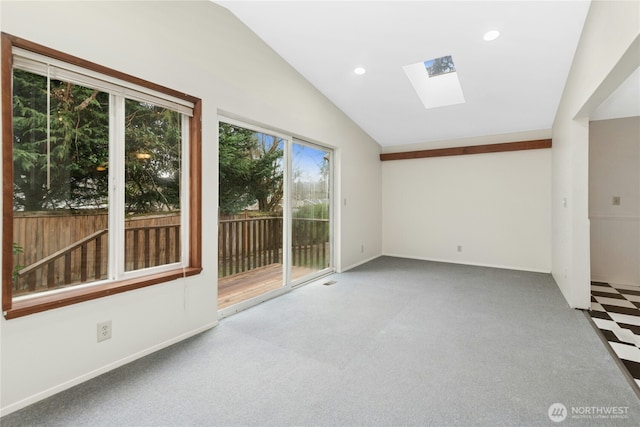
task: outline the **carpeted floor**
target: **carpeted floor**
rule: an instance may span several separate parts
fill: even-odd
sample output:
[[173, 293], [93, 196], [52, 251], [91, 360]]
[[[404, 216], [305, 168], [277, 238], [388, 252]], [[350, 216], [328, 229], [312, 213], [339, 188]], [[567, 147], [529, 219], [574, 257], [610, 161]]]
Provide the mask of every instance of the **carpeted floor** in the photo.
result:
[[612, 350], [618, 357], [628, 372], [634, 380], [636, 389], [640, 395], [640, 286], [615, 285], [599, 282], [592, 282], [591, 291], [591, 307], [590, 314], [595, 324], [599, 328]]
[[328, 287], [316, 282], [225, 319], [216, 328], [61, 393], [1, 419], [2, 427], [29, 425], [68, 426], [224, 426], [240, 425], [309, 426], [546, 426], [564, 419], [561, 425], [640, 425], [640, 401], [584, 313], [569, 308], [550, 275], [383, 257], [348, 272], [330, 277], [338, 283]]

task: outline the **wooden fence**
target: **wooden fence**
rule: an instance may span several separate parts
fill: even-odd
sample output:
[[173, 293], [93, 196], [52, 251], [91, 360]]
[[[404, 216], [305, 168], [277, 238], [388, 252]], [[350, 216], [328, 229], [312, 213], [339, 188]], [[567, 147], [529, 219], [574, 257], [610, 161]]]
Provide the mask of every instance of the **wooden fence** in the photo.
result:
[[[16, 213], [14, 220], [14, 241], [24, 252], [14, 254], [14, 295], [107, 279], [108, 270], [108, 223], [106, 214], [58, 215], [23, 215]], [[242, 217], [219, 220], [218, 249], [219, 277], [225, 277], [275, 263], [282, 263], [283, 245], [283, 217]], [[130, 218], [126, 221], [125, 238], [125, 271], [129, 271], [177, 262], [180, 258], [180, 214], [172, 214]], [[290, 254], [293, 266], [319, 270], [329, 266], [329, 220], [293, 218], [292, 246]]]
[[[283, 236], [283, 217], [256, 217], [219, 220], [218, 249], [218, 277], [225, 277], [275, 263], [282, 263]], [[329, 219], [311, 219], [293, 218], [292, 223], [292, 245], [291, 254], [293, 266], [310, 268], [318, 270], [329, 266]]]
[[317, 219], [295, 218], [292, 221], [292, 248], [291, 252], [292, 260], [292, 265], [298, 267], [306, 267], [317, 270], [329, 267], [329, 228], [330, 224], [328, 219]]
[[[106, 213], [73, 215], [31, 214], [27, 215], [16, 213], [14, 217], [14, 241], [23, 251], [14, 255], [14, 295], [105, 279], [108, 271], [108, 234]], [[180, 260], [180, 215], [174, 213], [169, 215], [155, 215], [130, 218], [125, 221], [125, 270], [128, 271], [176, 262]]]
[[218, 277], [224, 277], [250, 270], [275, 263], [282, 263], [282, 230], [283, 222], [281, 217], [257, 217], [246, 219], [220, 220], [218, 232]]

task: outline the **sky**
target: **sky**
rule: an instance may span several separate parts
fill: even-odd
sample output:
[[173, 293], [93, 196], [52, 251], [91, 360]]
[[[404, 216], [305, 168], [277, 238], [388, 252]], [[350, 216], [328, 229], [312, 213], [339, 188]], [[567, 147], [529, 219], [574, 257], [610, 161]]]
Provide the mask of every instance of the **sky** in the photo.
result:
[[[294, 142], [292, 145], [292, 162], [294, 175], [294, 179], [298, 174], [300, 181], [307, 182], [321, 181], [321, 167], [325, 161], [324, 158], [328, 151]], [[265, 142], [269, 146], [277, 141], [282, 147], [284, 143], [283, 140], [268, 134], [255, 133], [257, 137]]]
[[293, 154], [293, 172], [301, 172], [301, 181], [319, 181], [321, 178], [321, 167], [325, 161], [324, 158], [327, 152], [319, 149], [300, 144], [294, 143], [292, 148]]

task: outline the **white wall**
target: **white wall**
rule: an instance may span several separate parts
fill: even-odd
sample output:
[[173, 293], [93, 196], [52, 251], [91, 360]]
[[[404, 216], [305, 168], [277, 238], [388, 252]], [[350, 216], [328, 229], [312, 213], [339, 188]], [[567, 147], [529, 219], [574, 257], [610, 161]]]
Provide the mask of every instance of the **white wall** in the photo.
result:
[[590, 226], [588, 215], [588, 166], [589, 116], [640, 64], [639, 52], [640, 48], [640, 2], [608, 1], [593, 1], [589, 11], [553, 126], [552, 234], [553, 238], [552, 273], [562, 292], [571, 307], [588, 308], [590, 304]]
[[[381, 254], [381, 212], [379, 146], [226, 10], [210, 2], [20, 2], [2, 1], [0, 26], [2, 31], [198, 97], [203, 99], [203, 251], [203, 273], [193, 277], [7, 321], [0, 318], [1, 347], [0, 403], [3, 415], [149, 352], [213, 326], [217, 323], [216, 293], [217, 289], [217, 239], [210, 238], [217, 235], [217, 112], [222, 111], [316, 142], [336, 147], [338, 181], [336, 193], [339, 200], [347, 199], [347, 205], [338, 209], [337, 267], [344, 269]], [[95, 335], [96, 322], [113, 320], [113, 339], [97, 344]]]
[[[551, 264], [550, 244], [551, 240], [550, 195], [551, 149], [392, 161], [383, 161], [383, 253], [394, 256], [545, 272], [550, 272]], [[508, 142], [500, 137], [494, 137], [494, 142]], [[466, 140], [464, 145], [474, 145], [472, 140]]]
[[[595, 121], [590, 123], [589, 132], [589, 216], [591, 223], [591, 280], [620, 284], [640, 285], [640, 117], [629, 118]], [[613, 196], [620, 197], [620, 205], [613, 205]]]

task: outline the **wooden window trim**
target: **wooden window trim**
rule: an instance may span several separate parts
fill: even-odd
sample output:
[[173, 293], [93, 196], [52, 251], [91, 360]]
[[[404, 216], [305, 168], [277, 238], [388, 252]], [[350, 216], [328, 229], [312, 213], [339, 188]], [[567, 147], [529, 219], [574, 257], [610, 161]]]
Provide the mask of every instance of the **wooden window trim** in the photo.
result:
[[380, 161], [402, 160], [461, 155], [479, 154], [539, 149], [552, 148], [552, 139], [543, 139], [541, 140], [536, 140], [482, 145], [436, 149], [413, 151], [389, 153], [380, 154]]
[[[202, 203], [201, 119], [202, 103], [200, 99], [52, 49], [3, 32], [0, 36], [1, 85], [2, 123], [3, 199], [2, 226], [3, 239], [2, 246], [2, 307], [5, 318], [11, 319], [99, 298], [198, 274], [202, 271], [201, 215]], [[190, 119], [189, 134], [190, 169], [189, 175], [189, 251], [187, 267], [154, 274], [76, 289], [72, 287], [62, 292], [52, 293], [45, 293], [14, 302], [12, 296], [12, 280], [13, 258], [12, 248], [13, 236], [13, 121], [12, 101], [13, 47], [18, 47], [96, 72], [194, 103], [193, 115]]]

